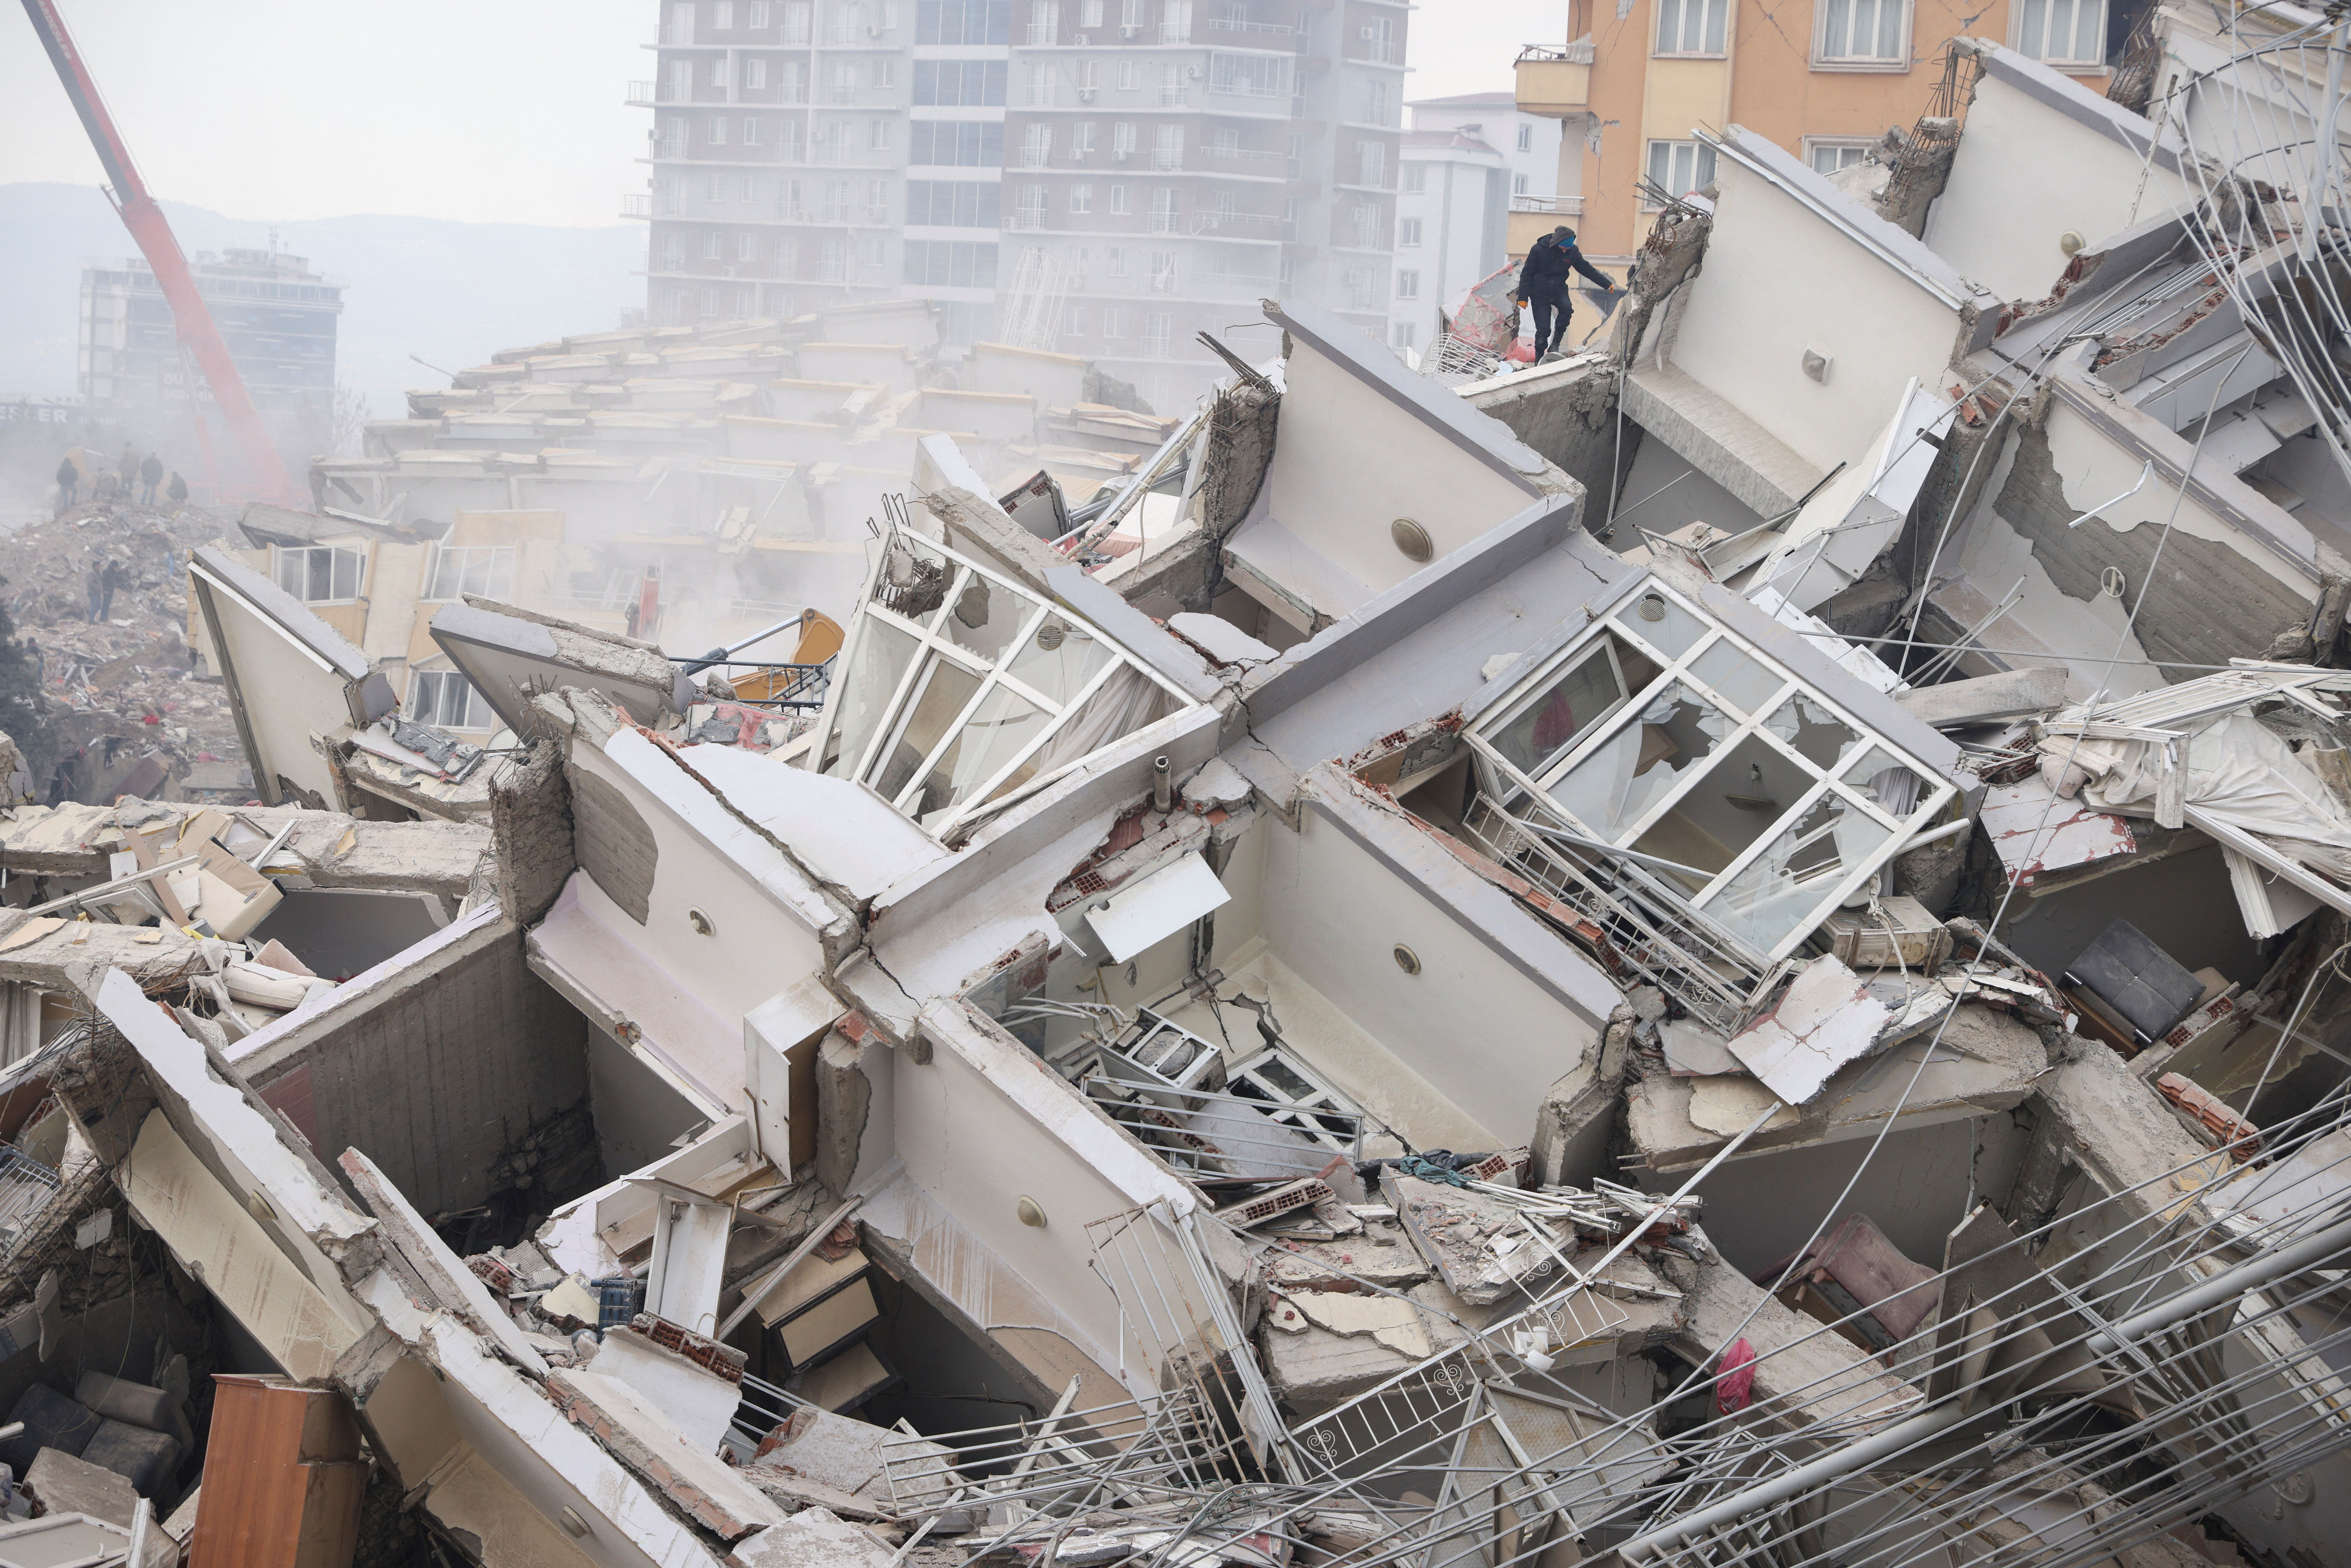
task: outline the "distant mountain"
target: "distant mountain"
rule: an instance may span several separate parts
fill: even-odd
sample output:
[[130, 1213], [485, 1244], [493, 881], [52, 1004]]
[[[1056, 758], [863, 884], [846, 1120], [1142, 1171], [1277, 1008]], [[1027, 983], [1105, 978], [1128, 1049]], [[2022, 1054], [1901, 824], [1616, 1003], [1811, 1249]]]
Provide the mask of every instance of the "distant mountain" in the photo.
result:
[[[560, 228], [367, 214], [279, 224], [231, 218], [205, 209], [165, 201], [163, 207], [184, 251], [264, 246], [276, 228], [279, 248], [308, 258], [313, 269], [346, 286], [338, 343], [338, 380], [369, 396], [374, 418], [404, 417], [403, 389], [447, 384], [408, 355], [454, 370], [481, 362], [498, 349], [616, 328], [623, 312], [644, 305], [645, 227]], [[76, 329], [80, 267], [89, 261], [121, 262], [138, 251], [100, 190], [57, 183], [0, 183], [0, 392], [70, 393], [76, 390]]]

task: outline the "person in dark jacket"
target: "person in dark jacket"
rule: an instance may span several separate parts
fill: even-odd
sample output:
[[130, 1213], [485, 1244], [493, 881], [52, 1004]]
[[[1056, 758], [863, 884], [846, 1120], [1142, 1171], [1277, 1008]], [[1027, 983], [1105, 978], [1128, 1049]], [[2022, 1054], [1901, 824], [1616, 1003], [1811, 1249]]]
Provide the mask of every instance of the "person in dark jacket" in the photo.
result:
[[159, 456], [152, 451], [142, 462], [139, 470], [142, 486], [142, 498], [144, 505], [155, 506], [158, 486], [163, 478], [164, 467]]
[[182, 507], [186, 503], [190, 492], [183, 476], [175, 471], [171, 476], [167, 495], [174, 508]]
[[1578, 272], [1603, 289], [1614, 289], [1614, 281], [1593, 267], [1576, 247], [1574, 231], [1563, 225], [1534, 242], [1523, 265], [1514, 298], [1534, 310], [1536, 333], [1535, 346], [1537, 361], [1562, 345], [1572, 311], [1570, 277]]
[[61, 459], [55, 476], [61, 496], [57, 516], [61, 517], [74, 507], [80, 478], [80, 473], [69, 455]]
[[129, 585], [131, 578], [120, 560], [109, 559], [102, 578], [100, 620], [110, 620], [112, 600], [117, 591]]

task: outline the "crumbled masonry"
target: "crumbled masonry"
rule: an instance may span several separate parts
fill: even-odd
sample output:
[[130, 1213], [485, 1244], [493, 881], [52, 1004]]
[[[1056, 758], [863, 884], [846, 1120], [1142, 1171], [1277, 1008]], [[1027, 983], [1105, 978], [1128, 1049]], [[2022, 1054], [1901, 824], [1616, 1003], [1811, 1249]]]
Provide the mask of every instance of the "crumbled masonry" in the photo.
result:
[[[402, 710], [373, 644], [226, 548], [192, 551], [200, 616], [270, 800], [16, 804], [0, 819], [0, 1557], [78, 1514], [120, 1561], [145, 1528], [152, 1561], [892, 1568], [1518, 1568], [1519, 1564], [2351, 1568], [2351, 766], [2343, 246], [2290, 150], [2223, 169], [2202, 153], [2306, 109], [2340, 36], [2272, 9], [2231, 23], [2160, 7], [2153, 36], [2199, 74], [2153, 120], [1993, 43], [1956, 42], [1957, 103], [1834, 183], [1736, 126], [1713, 134], [1715, 188], [1667, 211], [1607, 349], [1479, 381], [1421, 375], [1318, 306], [1267, 302], [1286, 349], [1155, 433], [1079, 504], [1048, 443], [945, 434], [908, 411], [956, 406], [909, 370], [832, 422], [902, 455], [782, 643], [722, 664], [527, 593], [459, 593], [404, 622], [497, 718], [480, 747]], [[435, 444], [515, 396], [533, 420], [784, 442], [807, 414], [615, 412], [600, 378], [687, 347], [632, 340], [507, 356], [317, 482], [343, 494], [442, 465], [626, 464], [563, 448], [510, 458]], [[690, 347], [716, 377], [857, 345], [834, 323], [705, 331]], [[869, 339], [928, 374], [927, 307], [892, 301]], [[2027, 231], [2062, 204], [2079, 246]], [[324, 513], [246, 519], [307, 539]]]

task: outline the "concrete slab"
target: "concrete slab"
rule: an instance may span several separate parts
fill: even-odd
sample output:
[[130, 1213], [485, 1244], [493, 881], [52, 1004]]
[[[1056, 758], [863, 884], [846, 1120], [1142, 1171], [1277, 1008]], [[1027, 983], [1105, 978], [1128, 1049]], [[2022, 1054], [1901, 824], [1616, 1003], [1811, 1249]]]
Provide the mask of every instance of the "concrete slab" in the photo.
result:
[[2026, 667], [1928, 686], [1915, 687], [1897, 695], [1895, 699], [1910, 715], [1938, 729], [1949, 729], [2045, 713], [2065, 702], [2068, 671], [2061, 665]]

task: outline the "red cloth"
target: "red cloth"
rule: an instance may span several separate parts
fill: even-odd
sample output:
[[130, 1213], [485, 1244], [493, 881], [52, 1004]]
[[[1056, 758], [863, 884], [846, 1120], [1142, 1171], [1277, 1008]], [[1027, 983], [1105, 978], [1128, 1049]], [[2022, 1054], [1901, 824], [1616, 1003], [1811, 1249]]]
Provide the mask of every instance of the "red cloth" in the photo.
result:
[[1719, 1414], [1729, 1416], [1744, 1409], [1750, 1401], [1754, 1376], [1755, 1353], [1747, 1338], [1741, 1337], [1733, 1342], [1722, 1354], [1718, 1375], [1716, 1402]]

